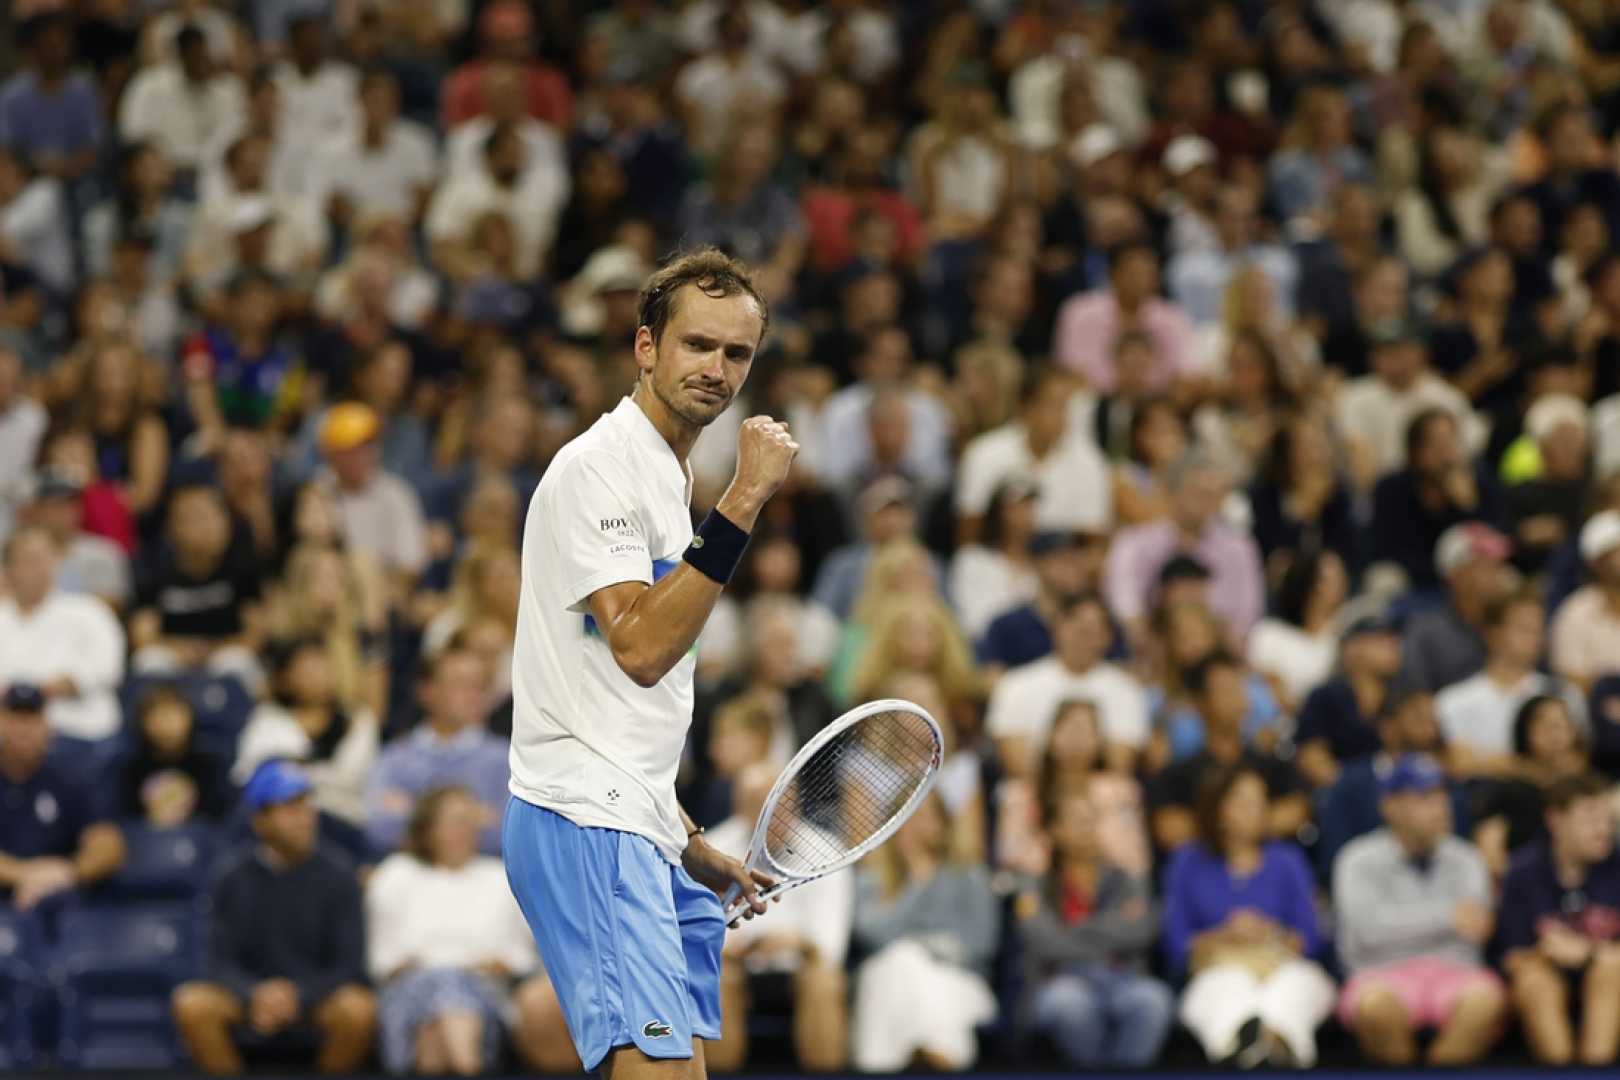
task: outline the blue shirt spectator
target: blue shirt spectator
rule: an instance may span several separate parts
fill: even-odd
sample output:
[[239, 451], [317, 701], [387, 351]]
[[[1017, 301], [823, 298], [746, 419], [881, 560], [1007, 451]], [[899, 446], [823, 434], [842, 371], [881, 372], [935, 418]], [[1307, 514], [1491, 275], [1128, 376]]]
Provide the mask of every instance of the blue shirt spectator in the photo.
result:
[[60, 15], [42, 15], [21, 24], [30, 64], [0, 85], [0, 144], [18, 155], [29, 166], [66, 181], [74, 181], [92, 167], [106, 135], [99, 91], [90, 76], [72, 71], [74, 44], [73, 27]]

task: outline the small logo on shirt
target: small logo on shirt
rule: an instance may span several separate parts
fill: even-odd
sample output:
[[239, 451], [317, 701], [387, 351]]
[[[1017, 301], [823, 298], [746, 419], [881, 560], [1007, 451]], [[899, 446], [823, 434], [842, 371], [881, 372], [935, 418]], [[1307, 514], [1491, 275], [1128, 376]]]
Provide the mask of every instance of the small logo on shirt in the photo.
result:
[[661, 1038], [668, 1037], [673, 1034], [672, 1027], [667, 1023], [656, 1020], [650, 1020], [642, 1027], [642, 1035], [647, 1038]]
[[620, 798], [620, 792], [616, 789], [609, 789], [606, 794], [606, 800], [611, 805], [617, 805]]

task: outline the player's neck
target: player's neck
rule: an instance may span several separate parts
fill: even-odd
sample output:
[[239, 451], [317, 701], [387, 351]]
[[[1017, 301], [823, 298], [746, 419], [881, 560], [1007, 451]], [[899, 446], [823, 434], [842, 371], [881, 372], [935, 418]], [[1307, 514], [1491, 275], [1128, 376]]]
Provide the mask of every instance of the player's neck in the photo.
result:
[[637, 381], [631, 395], [633, 401], [669, 446], [679, 462], [684, 465], [702, 428], [689, 423], [669, 409], [659, 397], [648, 386], [644, 378]]

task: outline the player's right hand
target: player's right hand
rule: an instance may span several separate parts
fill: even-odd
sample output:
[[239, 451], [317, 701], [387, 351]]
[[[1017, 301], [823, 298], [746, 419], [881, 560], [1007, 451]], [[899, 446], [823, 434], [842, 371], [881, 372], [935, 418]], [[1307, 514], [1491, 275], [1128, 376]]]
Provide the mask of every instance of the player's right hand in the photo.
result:
[[785, 480], [800, 446], [792, 437], [786, 424], [763, 415], [747, 419], [739, 430], [734, 485], [762, 502], [776, 492]]

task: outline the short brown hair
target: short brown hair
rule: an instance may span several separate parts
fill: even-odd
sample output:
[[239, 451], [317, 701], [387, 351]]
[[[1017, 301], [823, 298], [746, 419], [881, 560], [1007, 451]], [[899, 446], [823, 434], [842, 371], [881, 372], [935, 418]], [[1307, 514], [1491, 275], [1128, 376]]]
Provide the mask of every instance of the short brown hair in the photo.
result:
[[467, 787], [456, 783], [432, 788], [421, 795], [414, 804], [407, 822], [403, 846], [404, 851], [423, 863], [431, 865], [433, 861], [429, 841], [429, 834], [442, 805], [451, 798], [461, 796], [476, 800], [476, 795]]
[[769, 327], [769, 308], [753, 283], [749, 266], [710, 245], [675, 256], [648, 279], [638, 298], [638, 325], [647, 327], [656, 343], [674, 312], [674, 298], [683, 285], [692, 285], [710, 297], [721, 298], [742, 294], [749, 296], [757, 306], [762, 320], [761, 340]]
[[1591, 798], [1606, 797], [1611, 786], [1609, 781], [1601, 775], [1589, 771], [1560, 778], [1549, 784], [1544, 793], [1545, 805], [1548, 811], [1567, 811], [1574, 803]]

